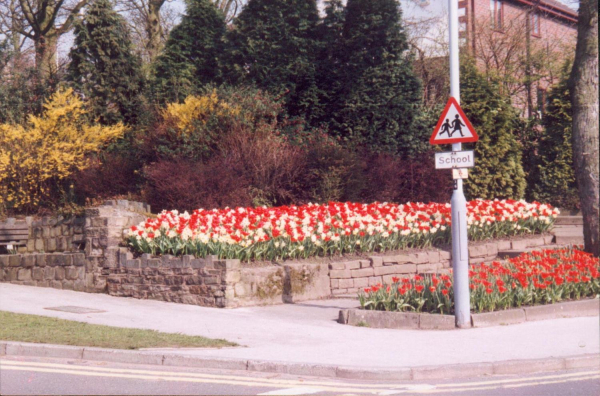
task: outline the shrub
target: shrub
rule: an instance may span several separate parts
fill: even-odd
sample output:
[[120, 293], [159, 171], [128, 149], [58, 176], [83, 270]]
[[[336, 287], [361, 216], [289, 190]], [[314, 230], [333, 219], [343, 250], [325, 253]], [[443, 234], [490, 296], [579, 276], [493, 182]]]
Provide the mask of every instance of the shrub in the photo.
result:
[[421, 154], [424, 160], [404, 159], [388, 154], [382, 153], [371, 155], [368, 159], [368, 186], [365, 191], [364, 201], [407, 202], [448, 202], [451, 196], [453, 183], [449, 172], [435, 169], [435, 165], [433, 160], [434, 152]]
[[104, 144], [123, 135], [125, 128], [120, 124], [110, 127], [104, 127], [97, 125], [89, 125], [85, 120], [87, 113], [81, 100], [74, 95], [71, 89], [58, 91], [44, 104], [44, 113], [40, 116], [30, 116], [27, 125], [0, 124], [0, 173], [2, 180], [0, 187], [0, 204], [17, 211], [30, 212], [41, 206], [47, 206], [56, 202], [61, 195], [62, 184], [70, 178], [75, 171], [85, 169], [89, 164], [88, 155], [101, 149]]
[[276, 101], [269, 95], [253, 88], [231, 88], [207, 89], [203, 94], [195, 96], [188, 96], [183, 103], [171, 103], [160, 111], [159, 120], [150, 128], [146, 132], [141, 140], [141, 150], [145, 163], [151, 163], [161, 160], [174, 161], [186, 159], [193, 162], [204, 161], [219, 153], [219, 141], [233, 130], [238, 130], [242, 128], [250, 130], [268, 125], [274, 130], [280, 125], [278, 118], [282, 112], [281, 104]]
[[300, 181], [302, 202], [326, 203], [330, 201], [360, 201], [366, 185], [364, 163], [359, 154], [340, 145], [337, 141], [321, 131], [317, 131], [305, 137], [301, 144], [305, 166], [300, 175]]
[[125, 152], [108, 152], [104, 153], [100, 153], [97, 157], [90, 160], [88, 167], [75, 173], [73, 177], [74, 191], [80, 201], [92, 201], [98, 199], [106, 199], [120, 197], [129, 197], [137, 195], [140, 187], [141, 180], [141, 176], [139, 172], [139, 164], [136, 158]]
[[501, 198], [521, 199], [524, 195], [526, 185], [525, 176], [522, 164], [522, 152], [515, 135], [515, 129], [518, 115], [515, 109], [510, 105], [510, 98], [501, 95], [497, 83], [488, 81], [477, 70], [475, 64], [471, 61], [466, 61], [461, 66], [461, 91], [462, 107], [465, 113], [478, 132], [479, 140], [475, 145], [476, 165], [470, 172], [469, 177], [465, 182], [465, 192], [468, 197], [490, 199]]
[[143, 192], [144, 199], [154, 208], [174, 208], [191, 211], [198, 208], [223, 208], [229, 206], [250, 206], [252, 201], [248, 190], [249, 186], [243, 175], [237, 174], [232, 168], [227, 160], [219, 158], [206, 163], [183, 161], [163, 161], [147, 166], [144, 171], [146, 182]]
[[537, 149], [537, 155], [532, 156], [533, 162], [528, 178], [528, 195], [533, 199], [553, 204], [562, 208], [579, 208], [580, 203], [573, 165], [572, 136], [572, 114], [571, 101], [567, 82], [571, 66], [568, 62], [564, 68], [562, 77], [558, 85], [550, 90], [546, 111], [542, 119], [544, 130], [541, 135]]
[[222, 138], [218, 148], [222, 156], [236, 173], [242, 175], [249, 184], [249, 191], [254, 205], [267, 205], [267, 206], [297, 203], [298, 193], [298, 179], [302, 173], [305, 160], [299, 147], [291, 145], [287, 140], [285, 136], [277, 135], [274, 130], [275, 125], [272, 123], [259, 125], [253, 130], [243, 125], [239, 125]]

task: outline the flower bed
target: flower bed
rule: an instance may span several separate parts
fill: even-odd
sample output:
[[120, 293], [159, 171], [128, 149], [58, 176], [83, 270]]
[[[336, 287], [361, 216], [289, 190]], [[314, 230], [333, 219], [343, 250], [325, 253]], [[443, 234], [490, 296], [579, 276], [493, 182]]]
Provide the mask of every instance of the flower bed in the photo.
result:
[[[399, 204], [381, 203], [365, 204], [332, 202], [324, 205], [311, 204], [300, 206], [292, 206], [225, 209], [197, 210], [190, 214], [166, 211], [130, 229], [128, 240], [134, 250], [141, 253], [182, 255], [187, 254], [203, 257], [210, 255], [247, 261], [254, 260], [276, 260], [336, 255], [360, 252], [377, 252], [448, 244], [450, 240], [451, 209], [449, 204], [429, 204], [417, 203]], [[545, 232], [550, 228], [558, 214], [558, 210], [548, 205], [509, 200], [474, 200], [467, 203], [468, 211], [469, 239], [479, 240]]]
[[[598, 258], [576, 249], [558, 249], [537, 251], [522, 254], [503, 263], [494, 261], [491, 265], [481, 264], [469, 272], [471, 304], [473, 312], [488, 312], [524, 306], [546, 304], [600, 295], [600, 266]], [[453, 279], [451, 275], [429, 275], [400, 279], [395, 277], [391, 285], [377, 285], [364, 289], [359, 295], [360, 304], [364, 309], [372, 310], [423, 312], [446, 314], [453, 314]]]

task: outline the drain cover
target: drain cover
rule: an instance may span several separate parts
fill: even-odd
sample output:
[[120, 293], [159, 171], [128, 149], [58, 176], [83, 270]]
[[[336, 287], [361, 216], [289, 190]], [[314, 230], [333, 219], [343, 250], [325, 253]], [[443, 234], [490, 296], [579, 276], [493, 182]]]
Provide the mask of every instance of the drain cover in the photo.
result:
[[102, 313], [107, 311], [90, 308], [75, 306], [61, 306], [57, 307], [51, 307], [43, 308], [49, 310], [62, 311], [72, 313], [82, 314], [91, 313]]

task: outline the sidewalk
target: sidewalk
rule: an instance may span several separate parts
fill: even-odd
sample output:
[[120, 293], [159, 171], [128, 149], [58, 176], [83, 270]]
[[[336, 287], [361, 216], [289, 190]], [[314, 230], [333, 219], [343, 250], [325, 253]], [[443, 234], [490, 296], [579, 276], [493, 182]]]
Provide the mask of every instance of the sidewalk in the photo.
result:
[[[600, 353], [600, 325], [598, 317], [589, 317], [528, 322], [517, 325], [446, 331], [372, 329], [338, 324], [337, 320], [339, 309], [358, 306], [357, 300], [325, 300], [275, 306], [231, 309], [217, 309], [147, 300], [141, 300], [52, 289], [5, 284], [0, 284], [0, 310], [47, 316], [113, 326], [141, 328], [226, 339], [244, 346], [237, 348], [211, 349], [155, 349], [164, 353], [220, 358], [227, 358], [379, 369], [395, 369], [437, 365], [449, 365], [531, 359], [560, 358]], [[43, 308], [69, 305], [104, 310], [104, 313], [80, 314], [49, 310]]]

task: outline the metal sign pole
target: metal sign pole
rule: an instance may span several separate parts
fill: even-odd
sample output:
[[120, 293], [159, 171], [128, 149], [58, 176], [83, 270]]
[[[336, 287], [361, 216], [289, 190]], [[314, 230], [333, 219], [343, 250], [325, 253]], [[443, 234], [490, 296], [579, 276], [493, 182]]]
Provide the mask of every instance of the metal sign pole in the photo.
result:
[[[468, 272], [468, 259], [467, 214], [466, 199], [463, 192], [463, 179], [455, 179], [455, 188], [451, 200], [452, 232], [452, 258], [454, 282], [454, 297], [456, 325], [460, 328], [465, 327], [470, 327], [470, 296]], [[450, 85], [451, 95], [460, 103], [459, 64], [458, 6], [458, 0], [448, 0], [449, 10], [449, 50], [450, 72]], [[460, 142], [452, 145], [452, 151], [461, 151], [463, 146]]]

